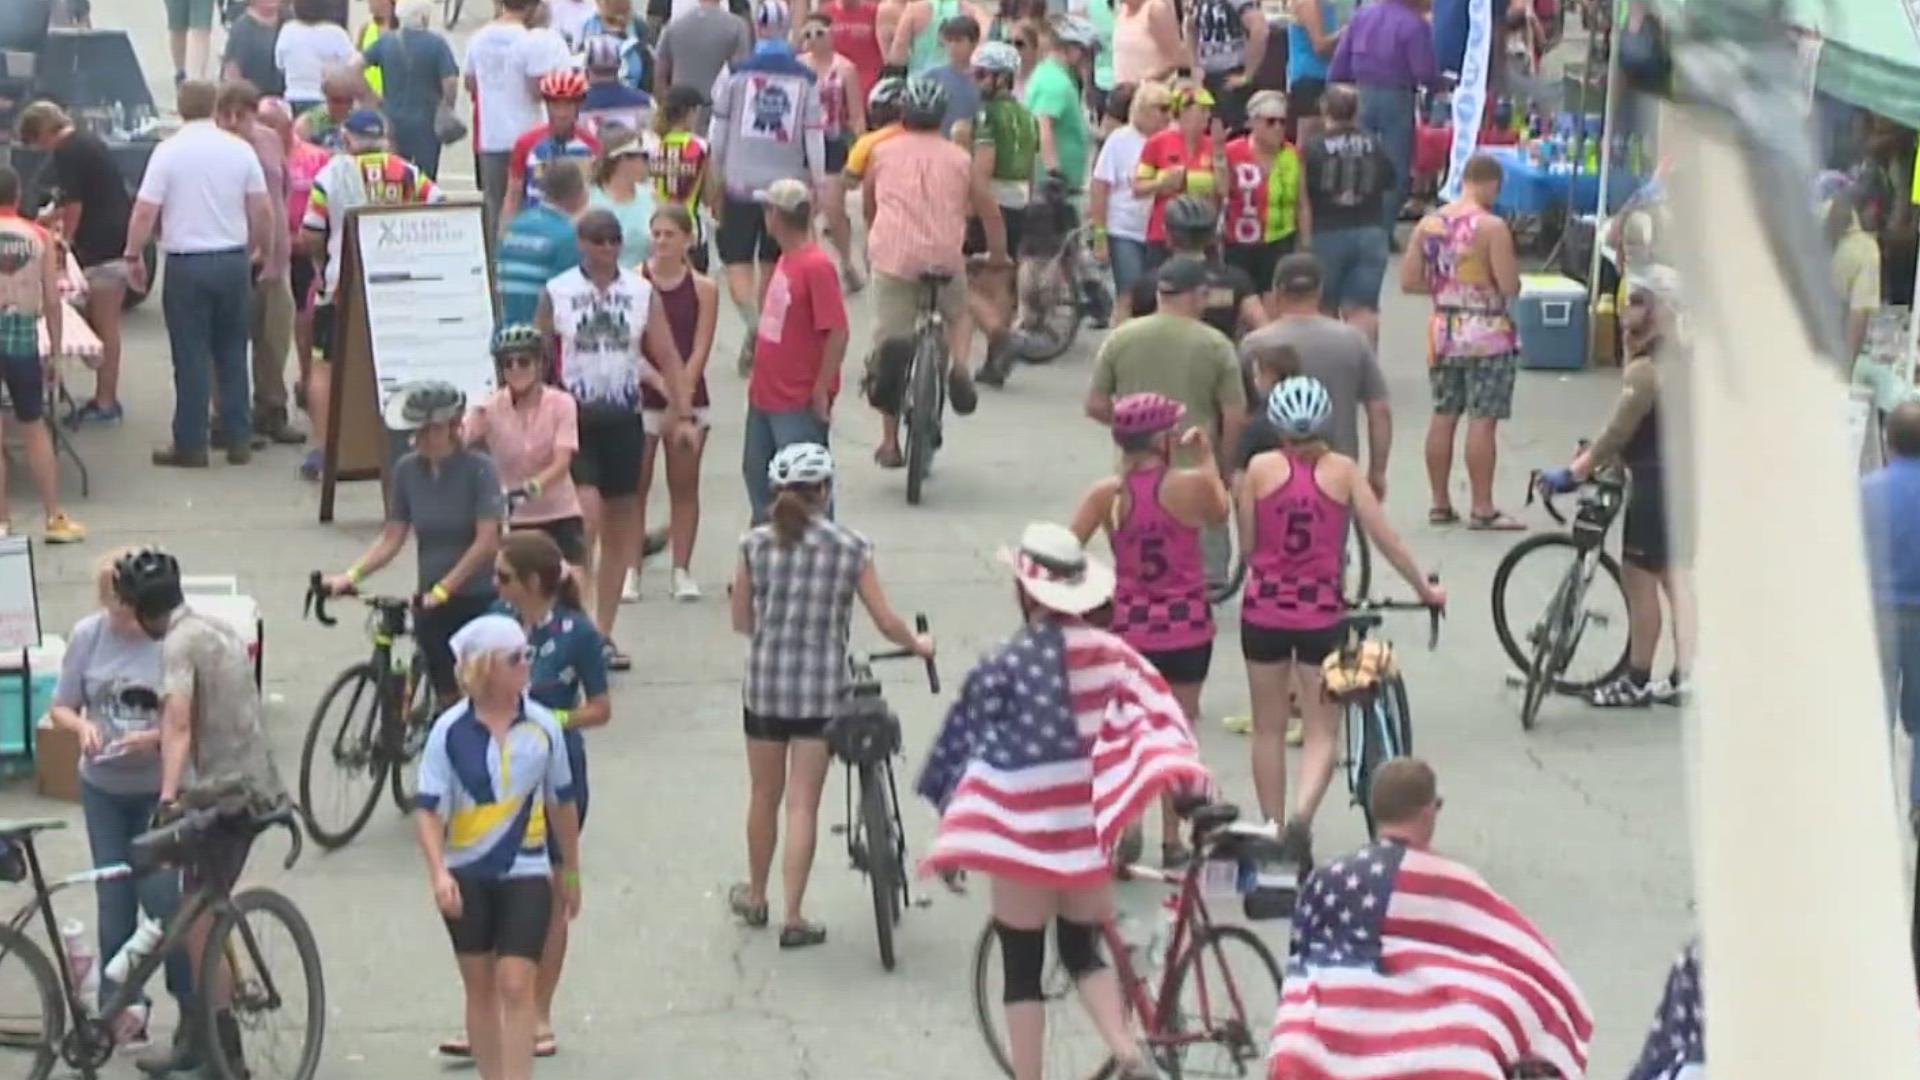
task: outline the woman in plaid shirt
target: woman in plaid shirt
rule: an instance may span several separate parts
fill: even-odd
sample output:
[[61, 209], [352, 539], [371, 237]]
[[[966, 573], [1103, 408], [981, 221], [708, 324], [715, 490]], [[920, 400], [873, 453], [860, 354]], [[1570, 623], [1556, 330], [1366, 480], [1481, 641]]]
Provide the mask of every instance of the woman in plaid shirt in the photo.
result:
[[926, 658], [934, 655], [932, 638], [917, 634], [892, 610], [877, 576], [870, 540], [828, 517], [834, 461], [825, 446], [801, 442], [784, 447], [770, 462], [771, 521], [747, 532], [730, 594], [733, 629], [751, 638], [743, 698], [750, 781], [748, 824], [749, 879], [730, 890], [729, 906], [749, 927], [768, 924], [767, 884], [778, 831], [777, 812], [785, 796], [788, 843], [783, 868], [785, 915], [779, 941], [783, 949], [824, 942], [826, 930], [800, 914], [815, 848], [818, 807], [830, 760], [824, 732], [838, 705], [846, 681], [848, 640], [854, 600], [857, 596], [884, 637]]

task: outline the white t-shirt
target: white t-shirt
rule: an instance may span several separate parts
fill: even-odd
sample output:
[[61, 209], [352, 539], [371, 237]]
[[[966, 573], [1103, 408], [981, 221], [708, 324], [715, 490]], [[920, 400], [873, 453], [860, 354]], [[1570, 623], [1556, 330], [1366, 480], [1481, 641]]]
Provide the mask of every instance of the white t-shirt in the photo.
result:
[[637, 410], [640, 400], [640, 375], [645, 362], [641, 349], [652, 300], [652, 286], [642, 275], [624, 267], [606, 290], [600, 290], [578, 266], [550, 280], [545, 288], [552, 308], [554, 326], [561, 342], [561, 372], [566, 389], [584, 409]]
[[1109, 235], [1145, 243], [1152, 204], [1152, 198], [1141, 198], [1133, 195], [1132, 184], [1146, 140], [1145, 136], [1129, 124], [1110, 134], [1101, 149], [1093, 171], [1093, 178], [1110, 184], [1107, 226]]
[[583, 48], [582, 33], [585, 24], [596, 12], [596, 6], [589, 0], [548, 0], [552, 29], [557, 32], [575, 49]]
[[274, 47], [275, 64], [284, 72], [286, 100], [306, 102], [320, 101], [323, 97], [322, 80], [330, 70], [348, 68], [358, 53], [346, 31], [334, 23], [306, 23], [290, 20], [282, 26]]
[[477, 91], [476, 122], [481, 153], [508, 153], [521, 135], [544, 122], [544, 109], [537, 93], [537, 80], [549, 72], [572, 65], [572, 58], [563, 37], [549, 28], [531, 31], [517, 23], [495, 22], [482, 27], [467, 43], [466, 74], [472, 78]]
[[136, 198], [160, 206], [159, 249], [168, 254], [193, 254], [246, 249], [250, 240], [245, 196], [268, 194], [264, 173], [251, 145], [208, 120], [189, 122], [153, 151]]

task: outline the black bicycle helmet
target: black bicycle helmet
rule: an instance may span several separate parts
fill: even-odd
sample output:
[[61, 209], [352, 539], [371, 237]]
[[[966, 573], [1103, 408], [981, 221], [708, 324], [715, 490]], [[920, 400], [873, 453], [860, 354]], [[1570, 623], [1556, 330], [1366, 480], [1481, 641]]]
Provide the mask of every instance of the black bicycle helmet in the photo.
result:
[[386, 425], [390, 430], [411, 431], [434, 423], [450, 423], [459, 419], [465, 412], [466, 400], [464, 393], [452, 384], [437, 379], [406, 384], [396, 389], [388, 398], [383, 411]]
[[184, 602], [179, 565], [173, 556], [157, 548], [143, 547], [123, 555], [115, 561], [112, 570], [112, 585], [115, 595], [144, 621], [157, 620], [170, 614]]
[[513, 354], [533, 353], [544, 354], [546, 349], [546, 338], [535, 326], [525, 323], [513, 323], [500, 326], [494, 333], [490, 350], [495, 357]]
[[902, 106], [902, 118], [907, 127], [920, 130], [931, 130], [937, 128], [944, 119], [948, 104], [948, 94], [944, 85], [930, 78], [919, 77], [910, 80], [906, 86]]
[[1164, 215], [1164, 223], [1170, 238], [1176, 241], [1185, 240], [1189, 242], [1212, 239], [1217, 233], [1218, 215], [1213, 205], [1206, 200], [1192, 196], [1181, 196], [1169, 202]]
[[869, 129], [876, 129], [898, 120], [906, 89], [906, 80], [895, 76], [887, 76], [875, 82], [868, 96], [866, 108]]

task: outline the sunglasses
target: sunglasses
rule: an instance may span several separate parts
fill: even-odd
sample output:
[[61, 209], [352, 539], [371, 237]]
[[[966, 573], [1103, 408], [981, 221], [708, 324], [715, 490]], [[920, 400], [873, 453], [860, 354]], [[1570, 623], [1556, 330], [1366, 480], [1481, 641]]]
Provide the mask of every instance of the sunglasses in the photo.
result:
[[537, 355], [528, 353], [512, 354], [501, 357], [498, 362], [500, 367], [507, 369], [522, 368], [534, 369], [538, 367], [540, 359]]
[[508, 663], [514, 666], [523, 666], [530, 663], [535, 651], [529, 646], [506, 651], [502, 655]]
[[1264, 127], [1272, 127], [1283, 126], [1285, 123], [1285, 117], [1256, 117], [1255, 122]]
[[823, 27], [811, 27], [802, 31], [800, 35], [802, 40], [814, 40], [826, 37], [830, 35], [830, 29]]

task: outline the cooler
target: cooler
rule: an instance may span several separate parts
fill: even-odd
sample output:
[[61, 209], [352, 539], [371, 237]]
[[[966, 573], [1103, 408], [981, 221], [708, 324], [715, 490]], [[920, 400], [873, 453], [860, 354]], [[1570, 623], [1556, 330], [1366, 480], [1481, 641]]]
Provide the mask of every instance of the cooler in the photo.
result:
[[1585, 366], [1588, 347], [1587, 293], [1585, 287], [1573, 279], [1554, 274], [1523, 274], [1520, 295], [1511, 308], [1521, 343], [1520, 366], [1530, 369], [1576, 370]]
[[26, 650], [29, 678], [22, 678], [21, 653], [14, 652], [0, 658], [0, 760], [26, 759], [34, 751], [28, 740], [39, 719], [46, 715], [51, 706], [65, 652], [65, 642], [59, 635], [46, 634], [40, 647]]

